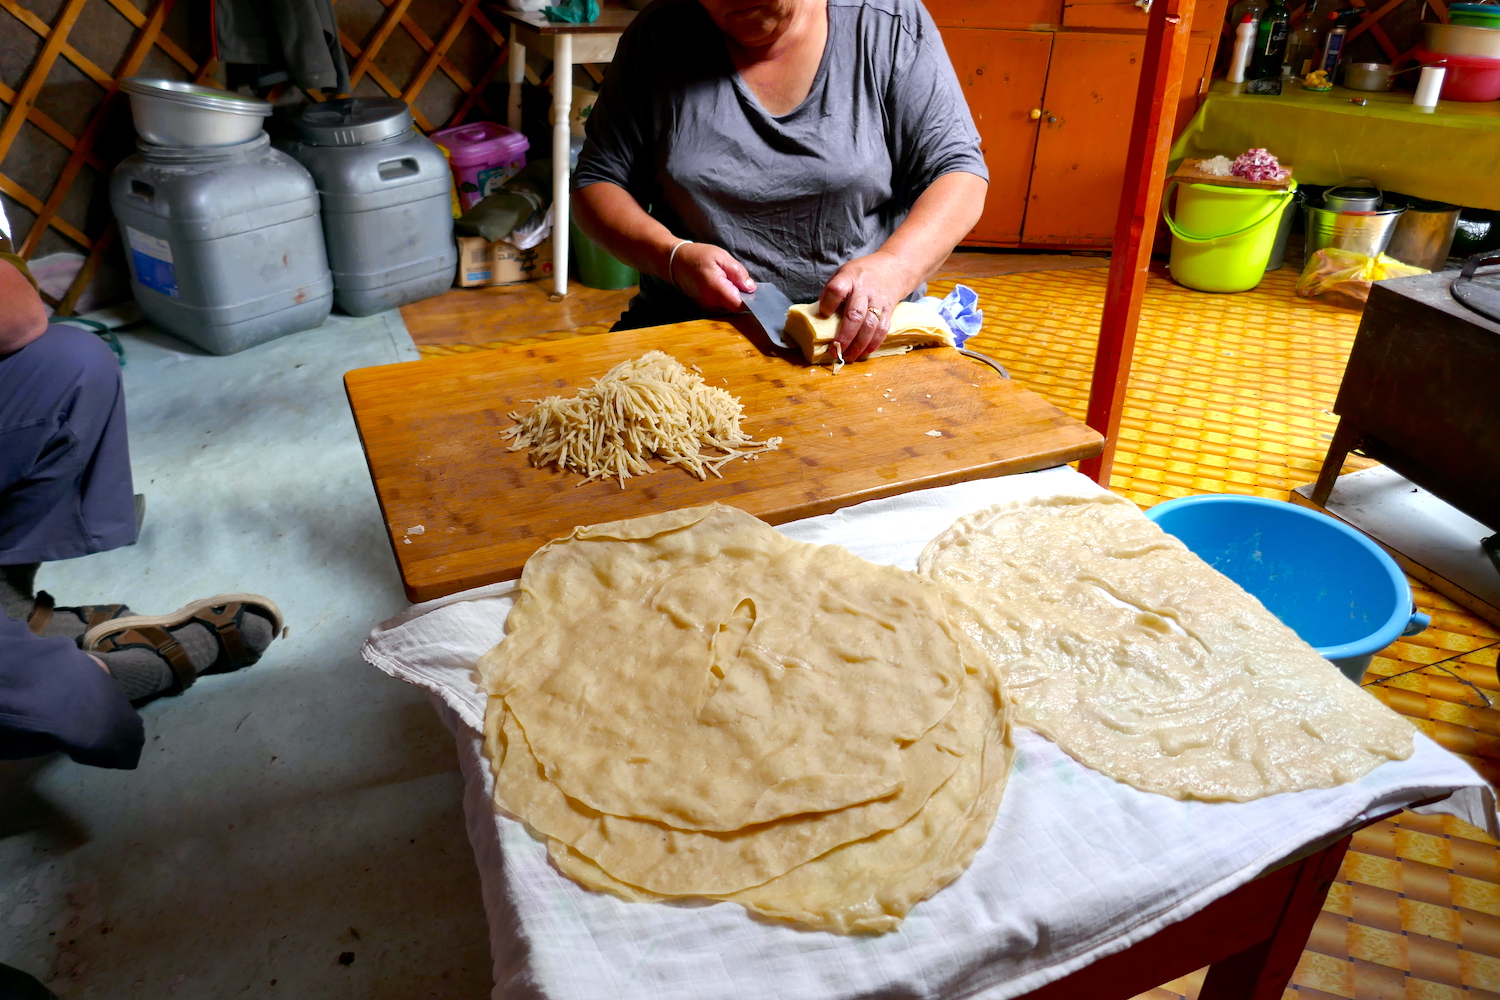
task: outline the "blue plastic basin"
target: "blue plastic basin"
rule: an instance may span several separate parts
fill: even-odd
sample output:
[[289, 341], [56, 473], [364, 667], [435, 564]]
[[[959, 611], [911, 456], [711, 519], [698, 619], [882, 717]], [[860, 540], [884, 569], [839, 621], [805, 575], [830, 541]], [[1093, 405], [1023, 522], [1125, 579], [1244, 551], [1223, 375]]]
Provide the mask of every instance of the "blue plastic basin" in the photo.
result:
[[1211, 495], [1174, 499], [1151, 508], [1146, 515], [1216, 569], [1259, 599], [1269, 610], [1358, 684], [1372, 656], [1403, 634], [1414, 634], [1427, 626], [1428, 616], [1414, 613], [1410, 588], [1404, 575], [1391, 557], [1364, 535], [1326, 515], [1283, 502], [1245, 496]]

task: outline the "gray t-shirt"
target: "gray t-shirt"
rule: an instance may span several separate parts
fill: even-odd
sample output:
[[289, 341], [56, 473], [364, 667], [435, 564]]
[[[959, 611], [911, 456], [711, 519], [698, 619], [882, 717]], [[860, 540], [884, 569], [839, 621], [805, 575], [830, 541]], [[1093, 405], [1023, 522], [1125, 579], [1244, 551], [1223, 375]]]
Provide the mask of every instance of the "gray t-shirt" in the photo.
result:
[[[987, 178], [976, 129], [935, 24], [919, 0], [828, 0], [828, 39], [808, 99], [785, 116], [773, 117], [762, 108], [733, 65], [723, 36], [696, 0], [659, 0], [640, 14], [625, 32], [587, 125], [587, 136], [573, 180], [574, 190], [600, 181], [620, 185], [678, 237], [721, 245], [746, 267], [753, 279], [775, 282], [794, 302], [814, 301], [838, 266], [879, 249], [927, 186], [944, 173], [963, 171]], [[674, 287], [648, 276], [642, 282], [643, 298], [686, 300]]]

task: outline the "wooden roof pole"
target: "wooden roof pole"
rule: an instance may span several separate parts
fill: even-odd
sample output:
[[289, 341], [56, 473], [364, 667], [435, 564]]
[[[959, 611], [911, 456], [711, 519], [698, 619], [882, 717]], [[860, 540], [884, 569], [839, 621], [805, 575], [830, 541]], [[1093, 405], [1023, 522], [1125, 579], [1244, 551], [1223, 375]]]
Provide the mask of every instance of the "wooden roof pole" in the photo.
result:
[[1186, 60], [1195, 0], [1154, 0], [1151, 10], [1111, 260], [1087, 414], [1087, 424], [1107, 437], [1103, 454], [1080, 463], [1080, 471], [1108, 488], [1154, 236], [1161, 205], [1168, 157]]

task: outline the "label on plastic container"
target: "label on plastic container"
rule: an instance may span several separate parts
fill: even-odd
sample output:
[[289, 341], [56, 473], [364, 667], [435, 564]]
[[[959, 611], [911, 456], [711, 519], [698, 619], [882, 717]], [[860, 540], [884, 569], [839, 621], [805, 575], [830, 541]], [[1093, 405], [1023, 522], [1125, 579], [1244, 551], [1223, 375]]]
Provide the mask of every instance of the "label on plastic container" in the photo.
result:
[[518, 173], [522, 166], [522, 160], [518, 158], [499, 166], [478, 171], [476, 177], [480, 200], [500, 190], [506, 182]]
[[127, 226], [127, 236], [137, 280], [142, 286], [172, 297], [179, 297], [171, 245], [165, 240]]

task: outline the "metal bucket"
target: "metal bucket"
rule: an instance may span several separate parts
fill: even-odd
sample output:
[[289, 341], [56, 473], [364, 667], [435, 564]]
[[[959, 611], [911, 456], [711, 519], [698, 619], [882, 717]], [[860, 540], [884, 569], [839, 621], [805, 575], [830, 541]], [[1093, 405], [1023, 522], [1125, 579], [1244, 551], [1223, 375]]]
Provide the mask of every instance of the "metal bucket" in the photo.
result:
[[1400, 216], [1386, 252], [1390, 256], [1404, 263], [1434, 271], [1442, 270], [1451, 251], [1461, 208], [1457, 205], [1413, 199], [1407, 204], [1405, 213]]
[[1406, 209], [1402, 208], [1386, 209], [1370, 214], [1339, 213], [1307, 204], [1305, 208], [1307, 251], [1309, 255], [1321, 249], [1338, 248], [1372, 257], [1387, 250], [1399, 219]]
[[1267, 265], [1266, 271], [1281, 269], [1285, 261], [1285, 253], [1292, 227], [1297, 203], [1302, 200], [1300, 191], [1296, 191], [1293, 199], [1283, 211]]

